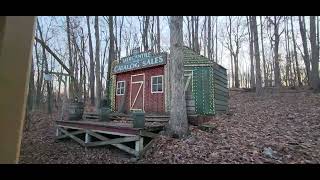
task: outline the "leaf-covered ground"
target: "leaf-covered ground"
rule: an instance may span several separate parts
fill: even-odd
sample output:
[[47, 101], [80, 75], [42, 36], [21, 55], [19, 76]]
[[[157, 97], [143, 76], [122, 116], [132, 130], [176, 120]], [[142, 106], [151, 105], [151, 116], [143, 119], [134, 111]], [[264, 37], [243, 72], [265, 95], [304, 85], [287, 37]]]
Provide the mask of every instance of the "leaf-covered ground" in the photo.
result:
[[210, 133], [203, 131], [196, 127], [190, 126], [191, 135], [187, 138], [178, 140], [164, 136], [158, 137], [152, 147], [148, 150], [143, 158], [136, 162], [127, 154], [115, 148], [109, 146], [96, 148], [90, 148], [86, 149], [71, 140], [67, 140], [56, 142], [54, 138], [55, 131], [53, 121], [58, 115], [49, 116], [43, 113], [34, 113], [31, 118], [29, 129], [24, 132], [21, 151], [20, 163], [231, 163], [235, 164], [244, 163], [320, 163], [320, 95], [306, 91], [300, 92], [293, 90], [288, 93], [270, 94], [260, 97], [256, 97], [254, 93], [241, 91], [231, 92], [230, 105], [230, 113], [216, 117], [208, 123], [216, 128]]

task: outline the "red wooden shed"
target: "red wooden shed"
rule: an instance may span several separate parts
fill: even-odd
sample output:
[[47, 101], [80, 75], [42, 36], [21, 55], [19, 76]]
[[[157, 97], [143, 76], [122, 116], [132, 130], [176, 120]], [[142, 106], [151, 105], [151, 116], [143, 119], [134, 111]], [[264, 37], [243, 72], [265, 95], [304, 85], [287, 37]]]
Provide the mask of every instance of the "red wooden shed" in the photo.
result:
[[163, 114], [167, 112], [166, 103], [167, 100], [166, 95], [166, 72], [167, 54], [165, 53], [155, 54], [150, 51], [146, 52], [135, 52], [131, 55], [123, 58], [113, 67], [113, 74], [116, 75], [115, 82], [115, 111], [121, 111], [127, 113], [131, 111], [143, 111], [150, 114]]

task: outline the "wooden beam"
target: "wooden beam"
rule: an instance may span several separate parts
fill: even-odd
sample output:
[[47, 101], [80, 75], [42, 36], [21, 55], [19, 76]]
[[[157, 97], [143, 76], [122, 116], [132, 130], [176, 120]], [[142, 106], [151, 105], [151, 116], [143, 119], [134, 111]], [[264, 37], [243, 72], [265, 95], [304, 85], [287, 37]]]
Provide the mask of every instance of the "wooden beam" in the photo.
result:
[[[110, 144], [120, 149], [129, 153], [130, 154], [134, 155], [138, 157], [139, 156], [139, 152], [138, 152], [131, 148], [127, 146], [120, 144]], [[89, 130], [88, 129], [88, 133], [93, 136], [101, 140], [102, 140], [106, 141], [110, 139], [108, 138], [107, 138], [91, 131]]]
[[23, 125], [25, 117], [27, 95], [28, 91], [30, 71], [31, 67], [31, 60], [33, 39], [35, 30], [35, 16], [0, 16], [0, 164], [18, 163], [19, 158]]
[[140, 158], [144, 155], [147, 150], [151, 148], [153, 143], [154, 143], [155, 140], [153, 138], [142, 150], [141, 152], [140, 150], [139, 157]]
[[[117, 135], [120, 136], [136, 136], [132, 134], [129, 134], [121, 133], [112, 131], [108, 130], [110, 131], [100, 130], [92, 130], [93, 132], [97, 132], [105, 134]], [[84, 128], [72, 126], [62, 125], [58, 125], [56, 126], [61, 127], [73, 129], [84, 129]]]
[[60, 131], [67, 135], [74, 140], [83, 146], [85, 146], [85, 142], [79, 138], [65, 130], [65, 129], [58, 127]]
[[154, 138], [158, 136], [159, 135], [151, 132], [145, 131], [140, 131], [140, 134], [138, 135], [146, 137]]
[[137, 136], [134, 136], [130, 137], [124, 137], [120, 138], [112, 139], [96, 142], [87, 143], [86, 145], [87, 147], [96, 146], [110, 145], [123, 143], [126, 142], [130, 142], [139, 140], [139, 137]]
[[40, 38], [35, 37], [35, 40], [41, 44], [49, 53], [53, 56], [64, 69], [68, 72], [71, 77], [72, 75], [72, 73], [58, 56], [46, 45], [46, 43], [39, 39]]
[[[86, 132], [83, 130], [78, 130], [80, 131], [75, 131], [71, 133], [66, 134], [57, 136], [56, 139], [62, 139], [70, 136], [71, 135], [76, 135], [81, 134]], [[59, 128], [56, 129], [59, 131]]]

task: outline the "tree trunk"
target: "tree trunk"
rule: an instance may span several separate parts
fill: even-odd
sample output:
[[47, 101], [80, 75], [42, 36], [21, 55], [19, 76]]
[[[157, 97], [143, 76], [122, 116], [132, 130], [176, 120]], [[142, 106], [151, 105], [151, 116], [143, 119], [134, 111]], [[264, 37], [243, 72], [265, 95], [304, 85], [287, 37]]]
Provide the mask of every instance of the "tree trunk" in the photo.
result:
[[108, 65], [108, 69], [106, 81], [106, 89], [107, 89], [106, 93], [108, 105], [110, 105], [111, 100], [110, 97], [110, 89], [111, 69], [112, 71], [111, 67], [112, 63], [115, 59], [114, 48], [114, 41], [113, 20], [113, 16], [110, 16], [108, 17], [109, 21], [109, 33], [110, 39], [109, 52]]
[[308, 84], [311, 85], [311, 81], [310, 66], [310, 59], [308, 50], [307, 41], [306, 32], [304, 16], [299, 16], [299, 24], [301, 36], [302, 41], [303, 45], [303, 49], [304, 53], [303, 57], [306, 69], [306, 71], [308, 79]]
[[157, 53], [160, 53], [161, 51], [160, 46], [161, 48], [160, 43], [160, 19], [158, 15], [157, 18]]
[[106, 60], [107, 58], [106, 59], [106, 54], [107, 48], [109, 41], [108, 37], [106, 37], [106, 43], [103, 54], [101, 68], [101, 73], [100, 77], [101, 83], [101, 89], [102, 93], [101, 91], [102, 96], [104, 96], [105, 97], [107, 89], [106, 91], [106, 88], [104, 92], [103, 90], [103, 85], [102, 81], [104, 77], [105, 72], [104, 72]]
[[293, 44], [294, 56], [295, 60], [296, 72], [298, 80], [298, 81], [299, 86], [303, 86], [302, 85], [300, 70], [298, 60], [296, 45], [295, 34], [294, 35], [293, 24], [293, 18], [291, 15], [291, 29]]
[[[50, 81], [48, 81], [46, 82], [47, 94], [47, 101], [48, 113], [51, 114], [52, 112], [52, 93], [50, 85]], [[46, 52], [44, 46], [41, 47], [43, 47], [42, 50], [42, 56], [45, 66], [45, 74], [48, 74], [49, 73], [47, 57], [46, 56]], [[44, 40], [41, 28], [38, 20], [37, 19], [37, 24], [41, 40], [44, 42]], [[43, 64], [42, 65], [43, 67]]]
[[195, 38], [194, 25], [195, 23], [194, 16], [191, 16], [191, 22], [192, 36], [192, 48], [195, 52], [195, 40], [194, 42]]
[[204, 52], [204, 56], [206, 56], [207, 52], [207, 38], [208, 40], [207, 35], [207, 16], [205, 16], [204, 25], [203, 23], [204, 28], [203, 35], [203, 44]]
[[211, 16], [208, 16], [208, 42], [207, 49], [208, 55], [206, 56], [210, 59], [209, 60], [213, 59], [211, 57], [211, 51], [212, 53], [211, 48], [211, 42], [212, 40], [211, 33], [212, 35], [211, 30]]
[[259, 48], [258, 35], [256, 19], [256, 16], [252, 16], [252, 32], [254, 39], [254, 46], [256, 65], [256, 93], [259, 97], [261, 95], [262, 91], [261, 75], [260, 64], [260, 55]]
[[273, 78], [274, 76], [274, 63], [270, 62], [270, 78], [271, 76], [270, 81], [270, 86], [273, 86], [273, 84], [272, 84], [274, 80]]
[[[66, 16], [67, 26], [67, 34], [68, 42], [69, 58], [69, 68], [71, 72], [71, 75], [74, 75], [74, 69], [72, 53], [71, 37], [70, 26], [70, 20], [69, 16]], [[69, 95], [71, 98], [71, 99], [75, 98], [75, 96], [74, 81], [70, 79], [73, 79], [71, 78], [70, 77], [69, 91]]]
[[[79, 87], [79, 91], [80, 99], [82, 99], [83, 91], [83, 64], [84, 58], [81, 50], [79, 50], [79, 64], [80, 62], [79, 67], [80, 71], [79, 78], [80, 76]], [[81, 43], [80, 46], [81, 47], [82, 42], [79, 43]]]
[[320, 36], [319, 32], [320, 34], [319, 30], [320, 32], [319, 20], [319, 16], [316, 16], [317, 28], [317, 39], [318, 49], [318, 53], [320, 53], [319, 50], [320, 52], [320, 37], [318, 36]]
[[155, 38], [154, 33], [154, 16], [152, 16], [151, 26], [150, 30], [151, 28], [150, 33], [150, 40], [151, 46], [150, 44], [151, 48], [151, 52], [154, 52], [155, 50], [155, 40], [154, 36]]
[[195, 44], [195, 51], [199, 54], [200, 54], [200, 50], [199, 41], [198, 35], [199, 25], [198, 27], [199, 23], [199, 16], [196, 16], [195, 21], [195, 34], [194, 36], [195, 40], [194, 38]]
[[268, 80], [267, 80], [266, 65], [265, 57], [264, 48], [264, 42], [263, 29], [262, 16], [260, 16], [260, 25], [261, 39], [262, 55], [263, 61], [264, 77], [264, 85], [266, 86]]
[[84, 63], [83, 72], [84, 70], [83, 79], [83, 85], [84, 99], [84, 103], [86, 103], [87, 97], [86, 83], [87, 81], [87, 75], [88, 71], [86, 74], [86, 69], [87, 67], [85, 59], [84, 58]]
[[254, 54], [253, 43], [253, 38], [254, 40], [251, 26], [251, 16], [249, 16], [247, 20], [248, 24], [249, 24], [248, 27], [249, 40], [250, 58], [250, 86], [251, 88], [255, 88], [255, 80], [254, 67], [253, 52]]
[[188, 36], [189, 47], [192, 48], [191, 34], [190, 21], [189, 16], [186, 16], [187, 20], [187, 24]]
[[122, 36], [122, 32], [124, 20], [124, 16], [122, 16], [121, 23], [120, 24], [119, 37], [119, 41], [118, 56], [119, 60], [121, 56], [121, 46]]
[[145, 16], [145, 18], [143, 30], [143, 36], [142, 36], [144, 51], [145, 51], [149, 50], [148, 43], [148, 34], [149, 24], [150, 16]]
[[239, 80], [239, 73], [238, 58], [238, 54], [235, 54], [234, 59], [235, 74], [234, 76], [235, 78], [235, 87], [238, 88], [240, 87]]
[[87, 17], [88, 37], [89, 35], [89, 49], [90, 65], [90, 73], [89, 77], [90, 91], [90, 101], [92, 106], [95, 105], [95, 82], [94, 67], [93, 52], [92, 43], [91, 34], [90, 25], [90, 21], [89, 16], [85, 16]]
[[38, 42], [36, 41], [34, 46], [36, 58], [37, 64], [37, 74], [36, 91], [36, 98], [35, 100], [36, 108], [39, 108], [40, 106], [41, 93], [41, 89], [43, 81], [43, 73], [40, 69], [40, 60], [38, 52], [38, 45], [37, 47]]
[[83, 94], [83, 100], [85, 104], [86, 100], [86, 96], [87, 98], [86, 93], [86, 67], [85, 50], [85, 44], [84, 37], [83, 28], [81, 28], [81, 37], [80, 35], [81, 41], [81, 50], [80, 50], [82, 62], [82, 67], [80, 67], [82, 70], [82, 82], [80, 83], [82, 88]]
[[[61, 102], [61, 81], [63, 76], [61, 74], [58, 79], [58, 93], [57, 102]], [[63, 70], [61, 66], [60, 74], [61, 73], [63, 73]]]
[[319, 52], [317, 40], [316, 27], [315, 16], [310, 16], [310, 34], [311, 52], [312, 58], [311, 65], [312, 63], [311, 80], [312, 80], [311, 83], [312, 88], [316, 91], [319, 91], [320, 89], [319, 70]]
[[115, 59], [118, 59], [118, 31], [117, 20], [117, 16], [114, 16], [114, 28], [115, 34], [114, 32], [115, 38]]
[[213, 62], [217, 62], [215, 60], [215, 48], [214, 50], [215, 45], [214, 32], [215, 26], [213, 20], [213, 18], [211, 18], [211, 40], [210, 38], [211, 46], [210, 48], [211, 52], [211, 59]]
[[291, 56], [293, 56], [292, 53], [290, 46], [289, 30], [289, 20], [287, 16], [286, 21], [286, 31], [287, 35], [288, 51], [288, 82], [289, 86], [296, 86], [294, 85], [295, 83], [293, 80], [292, 66], [291, 67], [293, 57]]
[[233, 61], [234, 61], [233, 54], [232, 39], [231, 40], [232, 36], [231, 38], [232, 32], [231, 34], [232, 28], [231, 16], [229, 16], [229, 32], [228, 30], [229, 44], [230, 57], [231, 67], [231, 78], [232, 80], [231, 87], [234, 87], [235, 81], [234, 71], [232, 70], [234, 70], [234, 66]]
[[217, 41], [218, 37], [217, 36], [218, 32], [218, 28], [217, 24], [218, 20], [218, 16], [217, 15], [216, 22], [216, 32], [215, 36], [216, 34], [215, 38], [216, 42], [216, 47], [215, 45], [216, 49], [216, 52], [215, 50], [216, 56], [215, 60], [218, 64], [218, 45]]
[[98, 16], [95, 16], [95, 22], [94, 26], [95, 30], [96, 48], [95, 57], [96, 69], [95, 73], [96, 77], [96, 97], [97, 95], [96, 103], [96, 107], [97, 109], [100, 108], [101, 96], [101, 89], [100, 72], [100, 46], [99, 29], [99, 21]]
[[184, 86], [184, 76], [183, 53], [183, 16], [171, 16], [170, 21], [170, 52], [171, 78], [172, 78], [170, 82], [171, 88], [171, 105], [170, 118], [168, 128], [168, 132], [171, 136], [180, 138], [186, 136], [188, 133], [188, 124], [186, 108], [186, 104]]
[[278, 17], [274, 16], [274, 34], [275, 38], [274, 53], [274, 60], [275, 62], [274, 71], [275, 87], [280, 88], [281, 86], [281, 77], [280, 70], [279, 53], [279, 51], [278, 53], [280, 37], [279, 32], [279, 24], [277, 22], [277, 18]]
[[74, 32], [71, 33], [72, 37], [73, 53], [74, 53], [73, 57], [73, 66], [74, 76], [74, 80], [70, 79], [73, 81], [74, 92], [75, 96], [79, 98], [79, 101], [81, 98], [81, 91], [79, 90], [80, 86], [79, 82], [79, 78], [78, 74], [79, 70], [79, 58], [80, 60], [79, 51], [80, 53]]
[[290, 52], [289, 43], [288, 28], [287, 23], [286, 21], [285, 28], [285, 43], [286, 55], [286, 59], [285, 74], [286, 74], [285, 78], [286, 86], [290, 86], [289, 75], [290, 59]]
[[31, 112], [33, 110], [34, 98], [34, 93], [35, 89], [34, 82], [34, 61], [32, 58], [31, 65], [30, 77], [29, 84], [28, 94], [27, 105], [27, 112]]

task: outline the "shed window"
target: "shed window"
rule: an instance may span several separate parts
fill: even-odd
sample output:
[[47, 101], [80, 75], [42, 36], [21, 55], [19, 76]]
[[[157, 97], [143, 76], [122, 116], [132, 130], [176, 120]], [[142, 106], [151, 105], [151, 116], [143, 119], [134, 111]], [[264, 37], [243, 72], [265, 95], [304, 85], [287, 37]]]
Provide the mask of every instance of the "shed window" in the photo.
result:
[[151, 79], [151, 93], [163, 93], [163, 75], [159, 75], [161, 76], [152, 76]]
[[125, 87], [125, 81], [118, 81], [117, 84], [116, 95], [124, 95]]

